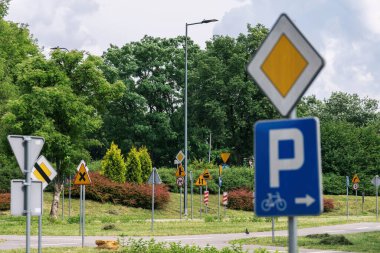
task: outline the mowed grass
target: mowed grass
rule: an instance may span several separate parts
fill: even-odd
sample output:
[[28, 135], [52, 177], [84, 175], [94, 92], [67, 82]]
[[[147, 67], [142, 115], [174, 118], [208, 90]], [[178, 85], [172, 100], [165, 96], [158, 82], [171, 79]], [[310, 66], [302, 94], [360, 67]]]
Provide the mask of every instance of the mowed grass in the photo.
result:
[[[321, 239], [315, 238], [302, 237], [298, 237], [298, 246], [304, 248], [315, 249], [344, 251], [355, 252], [361, 252], [378, 253], [380, 250], [380, 232], [367, 232], [363, 233], [348, 234], [344, 235], [353, 245], [339, 245], [338, 242], [328, 245], [321, 243]], [[237, 240], [233, 241], [233, 242], [246, 245], [250, 244], [267, 246], [271, 245], [276, 246], [287, 247], [287, 237], [276, 237], [274, 244], [271, 237], [265, 237], [263, 238], [253, 238]]]
[[[193, 194], [193, 219], [191, 219], [191, 197], [189, 193], [188, 216], [183, 215], [180, 221], [180, 213], [179, 194], [171, 194], [171, 198], [166, 208], [162, 210], [155, 210], [154, 232], [151, 232], [151, 210], [121, 206], [108, 203], [103, 204], [86, 199], [86, 235], [119, 235], [123, 234], [128, 236], [159, 235], [174, 235], [220, 233], [242, 233], [247, 229], [251, 231], [266, 231], [271, 230], [271, 218], [257, 218], [253, 212], [227, 210], [225, 217], [223, 206], [220, 207], [221, 220], [217, 219], [218, 209], [218, 195], [210, 195], [209, 202], [208, 215], [204, 214], [204, 206], [202, 206], [202, 218], [199, 213], [200, 205], [200, 194]], [[348, 223], [370, 221], [375, 221], [375, 197], [365, 197], [365, 211], [361, 213], [361, 201], [356, 215], [355, 199], [351, 197], [350, 208], [350, 215], [347, 220], [345, 213], [345, 196], [327, 196], [335, 199], [336, 208], [333, 212], [325, 213], [320, 216], [306, 217], [298, 217], [298, 228]], [[49, 216], [52, 194], [44, 193], [43, 235], [79, 235], [79, 199], [72, 199], [70, 217], [68, 198], [65, 198], [63, 219], [61, 213], [61, 205], [58, 220], [51, 220]], [[21, 235], [25, 233], [25, 217], [12, 217], [8, 211], [0, 213], [0, 234], [17, 234]], [[287, 217], [281, 217], [276, 220], [275, 230], [282, 230], [287, 229]], [[36, 236], [38, 229], [38, 217], [32, 217], [32, 234]], [[105, 229], [107, 225], [109, 229]]]

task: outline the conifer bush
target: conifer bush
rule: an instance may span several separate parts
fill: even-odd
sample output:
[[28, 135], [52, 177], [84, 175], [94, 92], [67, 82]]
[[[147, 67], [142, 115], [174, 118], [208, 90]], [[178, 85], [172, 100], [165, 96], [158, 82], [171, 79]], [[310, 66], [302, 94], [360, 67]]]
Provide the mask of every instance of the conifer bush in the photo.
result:
[[139, 158], [141, 165], [142, 176], [142, 181], [143, 183], [147, 182], [152, 171], [152, 163], [151, 158], [148, 152], [148, 149], [144, 146], [142, 147], [140, 147], [138, 152]]
[[142, 174], [141, 163], [139, 157], [138, 150], [134, 147], [133, 146], [128, 154], [126, 161], [126, 169], [125, 178], [127, 182], [132, 182], [140, 184], [143, 182], [142, 179]]
[[110, 147], [103, 158], [101, 164], [103, 175], [115, 182], [125, 182], [126, 165], [124, 159], [123, 154], [122, 156], [121, 151], [118, 147], [114, 142], [112, 142]]

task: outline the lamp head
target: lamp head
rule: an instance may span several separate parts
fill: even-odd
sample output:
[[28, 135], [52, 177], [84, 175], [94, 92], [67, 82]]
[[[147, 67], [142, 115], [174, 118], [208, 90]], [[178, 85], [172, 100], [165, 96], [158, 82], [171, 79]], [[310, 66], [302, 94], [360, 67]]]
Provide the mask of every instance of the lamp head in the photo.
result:
[[205, 19], [201, 21], [202, 24], [207, 23], [219, 21], [216, 19], [206, 19], [208, 20]]

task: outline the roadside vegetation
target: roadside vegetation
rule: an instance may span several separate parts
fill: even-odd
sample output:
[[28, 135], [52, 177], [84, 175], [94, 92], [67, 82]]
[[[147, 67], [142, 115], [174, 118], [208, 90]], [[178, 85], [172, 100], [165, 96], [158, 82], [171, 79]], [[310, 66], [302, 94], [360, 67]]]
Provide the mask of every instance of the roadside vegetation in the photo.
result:
[[[375, 253], [379, 252], [380, 246], [380, 232], [367, 232], [363, 233], [359, 233], [340, 235], [319, 234], [302, 237], [298, 237], [298, 246], [304, 248], [327, 250], [332, 250], [354, 252], [362, 252]], [[287, 247], [287, 237], [276, 237], [274, 244], [271, 237], [266, 237], [264, 238], [253, 238], [237, 240], [233, 241], [233, 243], [242, 244], [244, 245], [251, 244], [269, 246], [269, 245], [276, 246]]]

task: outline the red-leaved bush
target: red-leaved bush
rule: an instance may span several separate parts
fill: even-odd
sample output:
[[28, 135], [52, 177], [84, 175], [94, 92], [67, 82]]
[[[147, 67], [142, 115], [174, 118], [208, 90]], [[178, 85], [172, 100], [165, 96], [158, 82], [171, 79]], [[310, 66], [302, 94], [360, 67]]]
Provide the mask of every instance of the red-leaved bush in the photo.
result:
[[[120, 183], [114, 182], [96, 172], [92, 173], [88, 174], [93, 184], [86, 186], [86, 198], [104, 203], [105, 202], [110, 202], [131, 207], [138, 207], [150, 210], [152, 201], [152, 186], [144, 184], [141, 185], [132, 183]], [[155, 197], [154, 201], [156, 209], [163, 209], [169, 201], [170, 197], [167, 187], [163, 185], [155, 185]], [[73, 186], [73, 196], [79, 197], [79, 186]]]
[[253, 209], [253, 192], [245, 188], [241, 188], [228, 192], [228, 208], [238, 210], [252, 211]]
[[324, 212], [328, 212], [332, 211], [335, 207], [334, 203], [334, 199], [330, 199], [324, 198], [323, 199]]
[[0, 193], [0, 210], [2, 211], [11, 209], [10, 208], [10, 193]]

